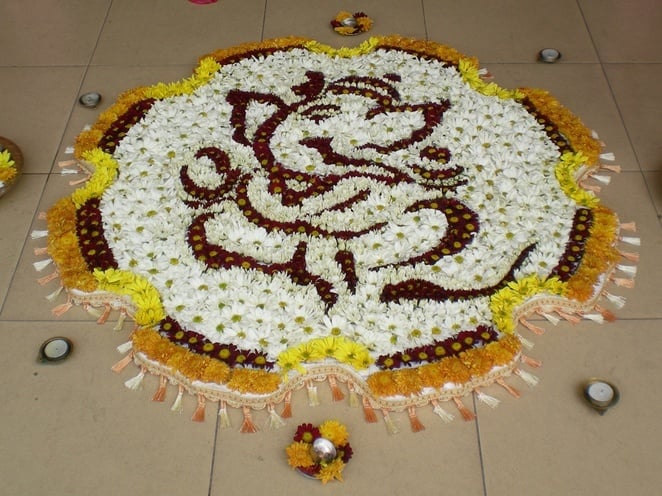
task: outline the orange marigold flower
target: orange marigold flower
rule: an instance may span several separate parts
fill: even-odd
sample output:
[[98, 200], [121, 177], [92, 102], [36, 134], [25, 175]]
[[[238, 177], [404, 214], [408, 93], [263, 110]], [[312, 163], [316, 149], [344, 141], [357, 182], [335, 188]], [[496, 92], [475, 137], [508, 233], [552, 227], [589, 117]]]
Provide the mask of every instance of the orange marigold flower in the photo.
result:
[[244, 393], [263, 394], [271, 393], [278, 389], [280, 382], [280, 375], [260, 370], [254, 369], [234, 368], [227, 384], [228, 387]]
[[211, 360], [211, 357], [198, 355], [187, 351], [186, 356], [180, 366], [179, 371], [188, 378], [194, 380], [201, 380], [204, 372]]
[[224, 361], [212, 359], [205, 370], [201, 379], [203, 382], [218, 383], [225, 383], [229, 379], [231, 372], [230, 368]]
[[306, 468], [314, 465], [310, 450], [310, 444], [302, 442], [295, 442], [286, 447], [286, 453], [288, 457], [288, 464], [293, 468]]
[[442, 375], [446, 380], [446, 382], [450, 382], [460, 384], [468, 382], [471, 378], [471, 374], [469, 370], [458, 357], [455, 356], [449, 357], [443, 360], [438, 363]]
[[472, 376], [479, 376], [487, 374], [491, 370], [494, 365], [494, 360], [489, 354], [482, 349], [470, 349], [460, 354], [459, 357], [462, 362], [470, 371]]
[[399, 393], [398, 386], [393, 377], [393, 372], [387, 371], [380, 371], [371, 375], [367, 380], [368, 385], [373, 393], [377, 396], [386, 397], [395, 395]]
[[446, 382], [437, 363], [423, 365], [418, 368], [418, 373], [422, 388], [423, 387], [428, 387], [438, 389], [442, 387]]
[[397, 384], [399, 393], [406, 396], [417, 394], [422, 388], [422, 384], [418, 373], [418, 369], [401, 369], [396, 371], [392, 372], [394, 382]]

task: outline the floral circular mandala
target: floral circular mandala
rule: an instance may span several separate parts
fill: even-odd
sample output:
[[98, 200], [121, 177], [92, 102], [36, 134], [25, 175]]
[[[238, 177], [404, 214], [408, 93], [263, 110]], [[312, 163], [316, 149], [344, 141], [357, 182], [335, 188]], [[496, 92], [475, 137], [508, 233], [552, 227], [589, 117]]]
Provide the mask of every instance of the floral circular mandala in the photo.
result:
[[56, 310], [57, 314], [76, 304], [105, 308], [101, 321], [115, 308], [138, 323], [116, 371], [134, 360], [141, 372], [126, 385], [136, 387], [147, 372], [162, 377], [155, 399], [164, 399], [168, 381], [179, 386], [176, 409], [185, 390], [198, 396], [195, 419], [202, 419], [207, 400], [245, 409], [244, 430], [251, 430], [250, 410], [268, 408], [273, 423], [291, 414], [291, 392], [306, 385], [312, 403], [316, 403], [316, 382], [327, 379], [337, 400], [348, 391], [352, 400], [362, 398], [367, 420], [374, 420], [375, 408], [385, 413], [407, 409], [416, 428], [415, 408], [431, 403], [442, 418], [450, 419], [441, 402], [453, 401], [466, 419], [472, 417], [459, 398], [473, 392], [490, 404], [495, 402], [480, 389], [495, 382], [518, 394], [503, 378], [515, 373], [531, 384], [536, 378], [520, 366], [537, 364], [523, 354], [517, 323], [540, 333], [525, 317], [536, 312], [550, 319], [613, 318], [601, 300], [622, 304], [622, 298], [607, 291], [606, 284], [631, 285], [632, 266], [622, 265], [618, 242], [636, 239], [619, 236], [625, 225], [595, 197], [597, 171], [618, 168], [599, 164], [611, 158], [581, 122], [543, 90], [506, 90], [486, 81], [475, 60], [439, 44], [395, 37], [373, 38], [356, 48], [336, 50], [305, 39], [286, 38], [219, 51], [201, 59], [192, 78], [128, 91], [76, 140], [76, 158], [91, 174], [88, 182], [48, 211], [49, 250], [70, 300]]

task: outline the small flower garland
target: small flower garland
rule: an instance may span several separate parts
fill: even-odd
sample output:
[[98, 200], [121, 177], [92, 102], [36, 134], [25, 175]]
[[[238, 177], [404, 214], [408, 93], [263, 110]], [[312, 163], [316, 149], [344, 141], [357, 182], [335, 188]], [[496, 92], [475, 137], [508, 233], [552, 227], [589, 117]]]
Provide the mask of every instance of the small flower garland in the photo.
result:
[[285, 401], [293, 389], [305, 385], [314, 399], [312, 378], [328, 377], [336, 398], [342, 398], [335, 377], [363, 395], [367, 419], [372, 406], [388, 411], [426, 402], [455, 399], [514, 372], [534, 383], [519, 367], [525, 341], [516, 331], [520, 323], [538, 332], [524, 317], [535, 311], [549, 318], [608, 320], [613, 316], [597, 299], [621, 305], [623, 299], [606, 291], [605, 284], [632, 285], [627, 277], [608, 277], [622, 257], [636, 262], [636, 254], [620, 252], [616, 247], [626, 226], [584, 186], [601, 161], [600, 144], [576, 117], [543, 90], [508, 90], [483, 80], [477, 61], [441, 44], [392, 36], [370, 39], [356, 48], [336, 49], [294, 36], [235, 47], [204, 56], [190, 79], [125, 92], [76, 142], [75, 157], [95, 172], [86, 184], [48, 210], [48, 248], [70, 300], [54, 311], [66, 311], [74, 301], [89, 306], [107, 294], [106, 313], [119, 306], [137, 322], [128, 358], [159, 375], [198, 395], [200, 412], [206, 399], [265, 408]]
[[[317, 427], [309, 423], [304, 423], [299, 425], [293, 438], [294, 442], [287, 446], [285, 450], [288, 458], [288, 464], [294, 469], [298, 470], [305, 475], [316, 478], [324, 484], [334, 480], [343, 481], [342, 473], [346, 465], [353, 456], [353, 451], [349, 441], [349, 436], [346, 426], [335, 420], [327, 420]], [[335, 449], [335, 457], [327, 461], [316, 459], [313, 452], [313, 445], [317, 439], [324, 439], [332, 443]]]
[[340, 11], [330, 23], [336, 33], [347, 36], [351, 36], [369, 31], [373, 24], [373, 20], [364, 13], [362, 12], [351, 13], [346, 11]]

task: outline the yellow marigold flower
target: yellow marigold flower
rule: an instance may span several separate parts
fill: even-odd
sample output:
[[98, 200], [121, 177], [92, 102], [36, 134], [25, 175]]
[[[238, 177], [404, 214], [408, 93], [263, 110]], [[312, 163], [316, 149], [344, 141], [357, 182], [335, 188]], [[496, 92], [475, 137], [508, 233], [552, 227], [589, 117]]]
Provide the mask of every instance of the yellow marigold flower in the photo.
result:
[[511, 282], [507, 286], [496, 293], [490, 299], [490, 309], [493, 315], [493, 319], [497, 327], [504, 333], [513, 333], [517, 324], [513, 319], [513, 313], [516, 308], [530, 298], [540, 293], [546, 293], [551, 295], [564, 296], [567, 286], [567, 284], [554, 277], [545, 280], [541, 280], [534, 275], [518, 281]]
[[296, 356], [298, 361], [303, 363], [313, 361], [313, 350], [311, 342], [306, 342], [292, 349], [293, 352]]
[[10, 168], [14, 167], [15, 163], [15, 161], [11, 159], [11, 155], [9, 151], [5, 149], [0, 152], [0, 169]]
[[317, 478], [324, 484], [330, 481], [337, 480], [342, 482], [342, 472], [345, 465], [341, 459], [336, 459], [331, 462], [325, 465], [323, 465], [320, 471], [317, 475]]
[[348, 364], [357, 369], [365, 368], [366, 355], [369, 355], [367, 348], [361, 344], [342, 338], [336, 338], [336, 348], [333, 357], [343, 363]]
[[524, 96], [517, 90], [508, 90], [500, 87], [495, 83], [492, 82], [488, 83], [483, 80], [475, 60], [463, 58], [459, 60], [458, 69], [464, 80], [468, 84], [476, 91], [487, 96], [496, 96], [502, 99], [516, 99]]
[[126, 295], [130, 297], [137, 309], [134, 316], [135, 321], [140, 325], [146, 327], [154, 325], [160, 321], [165, 317], [165, 312], [162, 305], [160, 295], [156, 289], [144, 278], [136, 274], [126, 271], [111, 269], [105, 271], [95, 270], [94, 276], [98, 282], [100, 289], [110, 291], [122, 295]]
[[319, 425], [319, 430], [322, 436], [323, 437], [329, 440], [337, 447], [347, 444], [349, 437], [348, 431], [344, 425], [335, 420], [328, 420]]
[[11, 159], [11, 155], [8, 150], [4, 150], [0, 152], [0, 181], [9, 181], [15, 178], [17, 174], [17, 170], [15, 167], [15, 161]]
[[288, 459], [288, 464], [293, 468], [306, 468], [314, 465], [310, 450], [310, 444], [302, 442], [295, 442], [286, 447], [286, 452]]
[[287, 375], [291, 371], [297, 371], [301, 373], [305, 373], [305, 368], [301, 364], [299, 352], [298, 348], [292, 348], [280, 353], [278, 357], [276, 362], [280, 369], [283, 375]]
[[332, 358], [336, 351], [338, 343], [338, 338], [331, 336], [324, 338], [322, 338], [312, 341], [313, 358], [320, 360], [326, 358]]
[[566, 152], [562, 154], [561, 159], [555, 169], [555, 174], [561, 188], [568, 197], [574, 200], [577, 204], [588, 207], [594, 207], [598, 205], [599, 199], [591, 192], [586, 190], [579, 186], [576, 179], [576, 174], [581, 167], [589, 165], [587, 157], [581, 152], [574, 153], [570, 152]]
[[84, 152], [82, 158], [94, 166], [94, 172], [91, 177], [83, 187], [75, 191], [71, 197], [76, 207], [81, 207], [88, 199], [100, 197], [105, 189], [109, 187], [115, 179], [119, 166], [112, 156], [97, 148]]

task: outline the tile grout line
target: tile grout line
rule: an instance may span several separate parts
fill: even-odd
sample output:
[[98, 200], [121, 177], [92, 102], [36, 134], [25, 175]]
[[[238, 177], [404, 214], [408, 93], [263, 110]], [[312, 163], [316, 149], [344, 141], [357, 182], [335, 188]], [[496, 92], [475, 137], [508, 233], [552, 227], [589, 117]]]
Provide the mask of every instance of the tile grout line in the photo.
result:
[[475, 419], [474, 421], [476, 429], [477, 439], [478, 448], [482, 482], [483, 490], [483, 495], [487, 496], [487, 485], [486, 480], [484, 460], [481, 440], [479, 422], [479, 417], [477, 411], [476, 395], [472, 394], [473, 407], [475, 415]]
[[212, 445], [212, 449], [210, 465], [210, 471], [208, 489], [208, 496], [212, 496], [212, 490], [214, 470], [216, 457], [216, 451], [218, 437], [219, 425], [219, 420], [218, 409], [220, 408], [220, 404], [217, 404], [217, 411], [215, 417], [215, 424], [214, 437]]
[[268, 0], [264, 0], [264, 7], [262, 16], [263, 16], [261, 29], [260, 38], [261, 41], [264, 41], [264, 36], [266, 21], [267, 12], [268, 4]]
[[639, 171], [643, 178], [643, 171], [639, 157], [633, 143], [631, 136], [624, 119], [622, 111], [617, 99], [612, 85], [605, 69], [605, 63], [602, 58], [599, 49], [595, 40], [581, 4], [580, 0], [576, 0], [576, 4], [581, 16], [588, 35], [597, 57], [600, 68], [619, 116], [621, 124], [625, 132], [627, 139], [636, 161]]
[[425, 38], [426, 41], [429, 41], [429, 35], [428, 31], [427, 24], [425, 9], [425, 0], [421, 0], [421, 6], [423, 18], [423, 23]]

